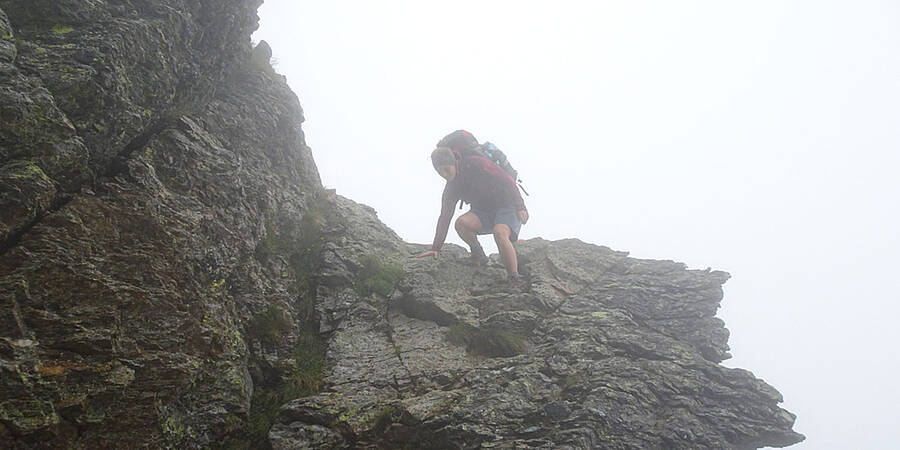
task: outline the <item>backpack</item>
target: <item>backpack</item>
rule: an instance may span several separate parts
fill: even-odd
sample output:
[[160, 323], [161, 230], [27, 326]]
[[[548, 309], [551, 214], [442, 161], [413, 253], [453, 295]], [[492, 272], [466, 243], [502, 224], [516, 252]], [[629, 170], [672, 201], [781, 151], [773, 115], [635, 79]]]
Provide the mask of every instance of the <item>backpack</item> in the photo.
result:
[[458, 151], [464, 156], [482, 156], [487, 158], [495, 163], [511, 176], [523, 193], [527, 196], [529, 195], [522, 185], [522, 181], [518, 177], [518, 172], [513, 168], [506, 155], [494, 144], [486, 141], [485, 143], [479, 144], [476, 138], [469, 132], [465, 130], [456, 130], [443, 138], [437, 143], [437, 147], [446, 147], [454, 149]]

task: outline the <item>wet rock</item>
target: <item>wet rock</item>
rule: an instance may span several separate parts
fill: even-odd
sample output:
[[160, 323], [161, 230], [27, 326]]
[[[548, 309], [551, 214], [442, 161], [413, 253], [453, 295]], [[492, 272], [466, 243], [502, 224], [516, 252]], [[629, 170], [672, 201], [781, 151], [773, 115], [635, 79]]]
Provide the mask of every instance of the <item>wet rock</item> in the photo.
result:
[[[689, 270], [674, 262], [631, 259], [626, 254], [572, 240], [552, 242], [535, 239], [517, 244], [530, 282], [524, 292], [508, 290], [501, 267], [471, 268], [462, 249], [450, 247], [438, 261], [398, 259], [406, 274], [395, 297], [367, 297], [365, 308], [346, 307], [328, 349], [329, 367], [324, 381], [331, 400], [320, 408], [340, 411], [331, 428], [359, 448], [384, 446], [401, 436], [408, 445], [431, 449], [434, 442], [453, 442], [458, 448], [535, 446], [551, 448], [646, 448], [663, 447], [750, 448], [766, 445], [788, 445], [803, 439], [782, 419], [794, 417], [777, 406], [781, 399], [772, 388], [745, 372], [718, 366], [725, 353], [727, 334], [721, 321], [714, 319], [727, 273]], [[416, 419], [409, 424], [376, 425], [380, 409], [395, 406], [399, 396], [403, 409]], [[525, 345], [511, 354], [489, 352], [499, 332], [518, 337]], [[280, 416], [283, 423], [315, 423], [283, 412]], [[469, 340], [453, 339], [461, 327]], [[337, 256], [349, 261], [354, 254], [337, 252]]]
[[448, 244], [438, 260], [412, 258], [427, 246], [406, 243], [380, 221], [373, 209], [324, 189], [302, 131], [303, 112], [296, 97], [268, 63], [268, 44], [251, 48], [249, 33], [256, 28], [258, 0], [159, 0], [141, 2], [0, 0], [0, 441], [12, 448], [215, 448], [748, 448], [790, 445], [804, 438], [792, 430], [794, 416], [779, 407], [781, 394], [748, 372], [719, 365], [728, 356], [727, 331], [716, 315], [728, 273], [691, 270], [676, 262], [633, 259], [626, 254], [575, 240], [518, 242], [524, 284], [511, 288], [496, 256], [486, 266], [472, 267], [464, 249]]

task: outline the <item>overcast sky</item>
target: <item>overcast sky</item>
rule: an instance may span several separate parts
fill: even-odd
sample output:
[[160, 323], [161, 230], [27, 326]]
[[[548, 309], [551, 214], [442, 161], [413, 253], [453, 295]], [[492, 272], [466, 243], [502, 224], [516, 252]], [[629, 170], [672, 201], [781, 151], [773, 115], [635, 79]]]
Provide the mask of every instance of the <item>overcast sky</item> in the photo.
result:
[[506, 151], [531, 195], [525, 198], [532, 220], [522, 228], [522, 238], [576, 238], [644, 258], [677, 260], [699, 269], [710, 267], [732, 273], [719, 314], [731, 332], [732, 359], [724, 364], [749, 369], [784, 394], [784, 407], [798, 416], [795, 429], [808, 437], [797, 449], [889, 449], [898, 446], [900, 307], [900, 181], [900, 1], [758, 0], [753, 2], [685, 1], [328, 1], [267, 0], [260, 10], [261, 27], [253, 39], [265, 39], [273, 47], [277, 71], [287, 76], [306, 113], [305, 131], [325, 186], [377, 210], [380, 218], [408, 242], [431, 243], [444, 181], [430, 168], [429, 153], [444, 134], [462, 127]]

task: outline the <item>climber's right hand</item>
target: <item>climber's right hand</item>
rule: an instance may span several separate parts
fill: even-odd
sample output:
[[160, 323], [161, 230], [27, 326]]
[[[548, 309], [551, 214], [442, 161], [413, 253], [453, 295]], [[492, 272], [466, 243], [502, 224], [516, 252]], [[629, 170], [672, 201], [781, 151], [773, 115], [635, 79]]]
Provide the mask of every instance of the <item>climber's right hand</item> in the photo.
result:
[[428, 256], [433, 256], [434, 259], [438, 259], [437, 258], [439, 254], [439, 251], [434, 250], [430, 250], [416, 256], [416, 258], [420, 258]]

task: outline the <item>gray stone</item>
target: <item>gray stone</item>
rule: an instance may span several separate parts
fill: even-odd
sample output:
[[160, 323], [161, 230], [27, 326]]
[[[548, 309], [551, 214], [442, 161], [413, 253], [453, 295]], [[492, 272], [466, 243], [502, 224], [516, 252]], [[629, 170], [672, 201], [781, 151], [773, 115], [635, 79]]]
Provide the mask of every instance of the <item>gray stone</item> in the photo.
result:
[[524, 285], [513, 289], [495, 256], [486, 266], [472, 267], [465, 249], [448, 244], [438, 260], [412, 258], [428, 247], [404, 242], [379, 220], [373, 209], [324, 189], [302, 131], [303, 113], [296, 96], [268, 63], [269, 46], [250, 47], [259, 0], [38, 1], [0, 0], [0, 435], [0, 441], [10, 448], [620, 448], [750, 448], [791, 445], [804, 439], [792, 430], [794, 415], [780, 408], [781, 394], [749, 372], [719, 365], [729, 357], [725, 324], [715, 316], [728, 273], [691, 270], [676, 262], [633, 259], [625, 253], [575, 240], [518, 242]]

